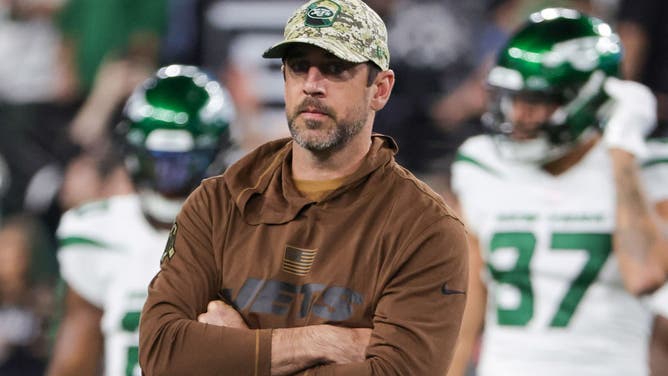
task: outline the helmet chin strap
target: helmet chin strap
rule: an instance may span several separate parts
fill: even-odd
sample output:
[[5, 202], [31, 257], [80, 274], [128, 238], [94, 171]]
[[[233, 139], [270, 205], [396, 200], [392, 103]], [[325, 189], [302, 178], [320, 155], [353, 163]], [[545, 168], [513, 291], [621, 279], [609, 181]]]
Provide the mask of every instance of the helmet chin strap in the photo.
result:
[[185, 198], [175, 199], [168, 199], [154, 191], [143, 189], [139, 193], [142, 209], [145, 214], [157, 221], [165, 224], [169, 224], [173, 223], [185, 200]]

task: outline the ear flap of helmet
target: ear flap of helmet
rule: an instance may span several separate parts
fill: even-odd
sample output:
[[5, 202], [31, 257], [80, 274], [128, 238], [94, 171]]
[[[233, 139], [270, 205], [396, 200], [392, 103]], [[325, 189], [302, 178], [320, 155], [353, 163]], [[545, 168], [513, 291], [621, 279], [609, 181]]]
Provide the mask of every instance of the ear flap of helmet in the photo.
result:
[[553, 114], [545, 127], [550, 142], [557, 145], [574, 142], [588, 128], [592, 126], [598, 126], [603, 118], [603, 114], [604, 104], [610, 99], [603, 89], [603, 85], [607, 76], [603, 71], [597, 70], [591, 74], [589, 78], [585, 84], [581, 86], [574, 98], [558, 108]]

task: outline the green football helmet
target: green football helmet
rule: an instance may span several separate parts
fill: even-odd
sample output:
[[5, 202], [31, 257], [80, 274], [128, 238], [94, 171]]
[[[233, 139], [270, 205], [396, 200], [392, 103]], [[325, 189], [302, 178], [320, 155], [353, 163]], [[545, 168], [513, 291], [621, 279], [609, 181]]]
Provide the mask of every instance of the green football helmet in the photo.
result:
[[[580, 140], [593, 133], [605, 117], [605, 111], [608, 98], [603, 89], [606, 77], [619, 75], [622, 52], [621, 40], [605, 22], [572, 9], [560, 8], [548, 8], [532, 14], [529, 19], [510, 39], [499, 53], [496, 65], [490, 71], [487, 78], [492, 97], [489, 110], [483, 116], [483, 123], [497, 134], [502, 153], [511, 158], [533, 162], [546, 162], [562, 155]], [[539, 135], [535, 140], [521, 142], [512, 140], [513, 125], [510, 120], [511, 102], [514, 95], [537, 101], [555, 103], [559, 106], [547, 122], [541, 126]]]
[[170, 65], [157, 70], [156, 74], [137, 87], [126, 102], [123, 112], [123, 120], [119, 123], [116, 134], [120, 137], [125, 164], [142, 199], [146, 213], [160, 222], [171, 223], [185, 198], [205, 177], [221, 173], [225, 168], [224, 161], [226, 152], [231, 148], [230, 136], [230, 125], [235, 115], [234, 106], [225, 88], [196, 66]]

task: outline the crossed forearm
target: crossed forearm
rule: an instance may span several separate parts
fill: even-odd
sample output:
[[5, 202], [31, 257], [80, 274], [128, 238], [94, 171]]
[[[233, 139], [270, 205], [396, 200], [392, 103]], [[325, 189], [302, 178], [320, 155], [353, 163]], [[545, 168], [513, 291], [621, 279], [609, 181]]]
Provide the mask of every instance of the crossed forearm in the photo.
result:
[[[346, 328], [329, 325], [314, 325], [304, 327], [275, 329], [272, 333], [271, 368], [272, 376], [289, 375], [317, 365], [330, 363], [341, 364], [363, 361], [365, 357], [365, 350], [371, 336], [371, 329], [361, 328]], [[241, 329], [249, 329], [239, 313], [232, 307], [221, 301], [211, 301], [207, 307], [207, 311], [198, 317], [198, 322]]]
[[340, 364], [355, 362], [360, 362], [364, 360], [365, 349], [370, 337], [371, 329], [356, 329], [344, 328], [328, 325], [315, 325], [303, 327], [284, 329], [277, 329], [273, 331], [271, 361], [272, 375], [288, 375], [321, 364], [335, 363]]

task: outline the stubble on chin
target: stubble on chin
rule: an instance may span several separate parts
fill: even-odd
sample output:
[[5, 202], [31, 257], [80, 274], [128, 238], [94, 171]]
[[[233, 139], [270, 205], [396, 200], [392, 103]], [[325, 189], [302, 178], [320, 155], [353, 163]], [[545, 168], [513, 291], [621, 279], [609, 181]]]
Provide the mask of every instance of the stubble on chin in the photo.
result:
[[[337, 150], [341, 148], [345, 145], [356, 135], [360, 132], [367, 120], [367, 115], [352, 118], [340, 119], [335, 111], [314, 98], [306, 98], [303, 102], [298, 105], [293, 112], [287, 114], [287, 119], [290, 132], [294, 141], [303, 148], [315, 152], [329, 152]], [[327, 120], [299, 119], [299, 114], [310, 108], [316, 109], [319, 112], [327, 116]], [[359, 111], [353, 111], [352, 114], [365, 114], [360, 108]]]
[[[307, 120], [302, 123], [303, 130], [296, 125], [296, 120], [289, 120], [289, 127], [293, 140], [303, 148], [313, 152], [329, 152], [337, 150], [341, 148], [360, 132], [364, 125], [366, 119], [358, 119], [354, 121], [339, 123], [334, 120], [334, 126], [328, 127], [323, 122], [311, 120]], [[305, 134], [310, 132], [311, 136]]]
[[336, 145], [336, 140], [335, 129], [328, 129], [319, 121], [307, 120], [302, 122], [301, 126], [296, 124], [296, 120], [293, 119], [289, 124], [289, 129], [293, 139], [296, 143], [305, 149], [316, 152], [327, 151]]

